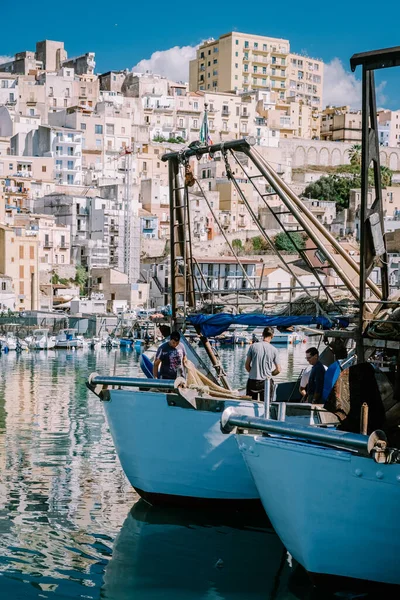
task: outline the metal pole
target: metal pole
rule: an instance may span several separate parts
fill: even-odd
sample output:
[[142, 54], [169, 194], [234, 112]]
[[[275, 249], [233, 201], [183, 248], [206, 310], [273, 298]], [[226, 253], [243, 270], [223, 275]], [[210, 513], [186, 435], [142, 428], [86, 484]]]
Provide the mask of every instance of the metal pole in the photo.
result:
[[193, 148], [187, 148], [182, 152], [173, 152], [164, 154], [161, 158], [162, 161], [177, 160], [179, 159], [184, 160], [193, 156], [200, 157], [206, 154], [214, 154], [217, 152], [230, 149], [242, 152], [254, 145], [256, 141], [254, 137], [249, 137], [238, 140], [229, 141], [213, 145], [201, 146]]
[[260, 172], [267, 180], [270, 185], [274, 189], [285, 205], [291, 212], [317, 247], [321, 249], [329, 258], [330, 263], [337, 273], [345, 283], [354, 298], [358, 300], [358, 292], [352, 281], [347, 276], [331, 254], [329, 254], [319, 238], [315, 234], [314, 230], [310, 228], [299, 208], [293, 205], [287, 193], [278, 187], [277, 183], [273, 178], [269, 172], [250, 149], [246, 153]]
[[270, 378], [267, 378], [264, 383], [264, 418], [266, 419], [270, 419], [270, 396], [271, 382]]
[[171, 291], [171, 323], [172, 329], [176, 329], [177, 310], [176, 299], [175, 262], [176, 264], [175, 245], [175, 218], [174, 205], [175, 195], [174, 191], [175, 185], [175, 179], [176, 171], [180, 168], [177, 159], [169, 161], [169, 185], [170, 199], [169, 197], [170, 205], [170, 269]]
[[[274, 180], [275, 184], [274, 186], [269, 180], [270, 185], [276, 190], [276, 185], [282, 188], [289, 198], [307, 217], [311, 222], [312, 224], [332, 245], [338, 253], [354, 270], [358, 275], [360, 272], [360, 267], [351, 256], [347, 254], [340, 244], [326, 228], [316, 219], [312, 213], [301, 201], [284, 181], [273, 170], [257, 150], [251, 148], [248, 155], [251, 156], [257, 154], [260, 159], [267, 170], [270, 176]], [[382, 296], [381, 290], [369, 279], [367, 283], [373, 293], [378, 297]], [[327, 254], [326, 249], [321, 248], [325, 255]]]
[[95, 374], [89, 377], [88, 382], [88, 386], [92, 388], [98, 385], [107, 386], [141, 387], [164, 390], [175, 390], [175, 380], [145, 379], [147, 378], [133, 378], [117, 376], [103, 376]]
[[254, 429], [269, 433], [275, 433], [287, 436], [301, 438], [305, 440], [313, 441], [338, 447], [343, 447], [347, 449], [360, 451], [368, 455], [368, 436], [336, 430], [321, 429], [315, 427], [296, 425], [289, 422], [284, 423], [277, 421], [264, 419], [260, 417], [252, 417], [238, 414], [232, 407], [228, 407], [221, 415], [221, 429], [225, 432], [229, 431], [229, 428], [238, 427], [242, 429]]

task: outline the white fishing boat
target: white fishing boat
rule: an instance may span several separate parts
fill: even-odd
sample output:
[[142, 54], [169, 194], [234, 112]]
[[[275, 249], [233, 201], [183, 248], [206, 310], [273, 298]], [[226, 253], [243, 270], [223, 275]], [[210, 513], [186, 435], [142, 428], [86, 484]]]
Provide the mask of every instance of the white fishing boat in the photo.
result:
[[[356, 335], [357, 364], [341, 375], [343, 383], [335, 399], [337, 410], [341, 412], [341, 429], [329, 430], [274, 422], [269, 419], [249, 419], [247, 415], [225, 413], [221, 419], [226, 429], [246, 427], [248, 434], [237, 433], [238, 446], [250, 470], [268, 517], [288, 551], [311, 575], [316, 582], [328, 580], [331, 591], [344, 580], [346, 587], [354, 585], [370, 590], [373, 584], [400, 585], [399, 555], [400, 551], [400, 525], [398, 514], [400, 499], [400, 404], [397, 392], [400, 375], [400, 332], [398, 316], [400, 304], [397, 296], [390, 297], [388, 266], [383, 224], [382, 190], [380, 182], [379, 145], [373, 70], [400, 65], [400, 47], [354, 55], [351, 60], [352, 71], [360, 64], [363, 69], [363, 131], [361, 162], [362, 184], [360, 214], [360, 261], [358, 298], [360, 307]], [[386, 395], [378, 385], [384, 376], [375, 372], [383, 351], [390, 364], [387, 375], [392, 388]], [[375, 180], [374, 201], [370, 203], [369, 169], [373, 171]], [[367, 280], [368, 276], [375, 267], [378, 271], [379, 288]], [[386, 595], [381, 589], [379, 597]]]
[[7, 347], [11, 351], [20, 351], [28, 349], [28, 345], [26, 341], [17, 337], [14, 332], [8, 332], [6, 335], [0, 338], [3, 348]]
[[[171, 300], [173, 329], [182, 329], [188, 322], [193, 325], [215, 369], [215, 378], [205, 367], [202, 381], [192, 389], [183, 387], [176, 388], [174, 382], [152, 379], [152, 364], [146, 363], [146, 355], [141, 356], [148, 379], [112, 377], [92, 374], [87, 385], [102, 400], [113, 441], [124, 471], [132, 485], [142, 497], [153, 503], [195, 504], [224, 503], [238, 504], [259, 502], [259, 494], [238, 449], [233, 435], [225, 435], [220, 431], [219, 416], [228, 406], [241, 410], [251, 418], [263, 415], [264, 405], [244, 397], [232, 390], [218, 357], [212, 349], [208, 338], [222, 333], [232, 326], [252, 327], [309, 325], [314, 322], [328, 328], [337, 326], [340, 322], [329, 318], [320, 310], [320, 316], [269, 316], [261, 313], [232, 315], [233, 314], [195, 315], [196, 303], [191, 247], [184, 241], [192, 239], [186, 228], [190, 220], [185, 218], [183, 209], [185, 202], [181, 175], [188, 166], [182, 162], [190, 157], [217, 151], [224, 152], [230, 149], [245, 153], [264, 177], [265, 170], [247, 140], [237, 140], [207, 148], [188, 148], [182, 153], [174, 153], [164, 156], [162, 160], [170, 160], [170, 221], [176, 225], [171, 232]], [[318, 423], [332, 416], [304, 403], [300, 408], [289, 404], [286, 417], [297, 422], [306, 419]], [[283, 396], [289, 398], [299, 382], [278, 386]], [[189, 358], [201, 370], [192, 350]], [[278, 406], [273, 404], [274, 415], [278, 418]], [[259, 300], [258, 288], [252, 291]], [[241, 266], [244, 276], [248, 278], [246, 270]], [[298, 277], [293, 269], [293, 277], [298, 282]], [[324, 243], [318, 240], [319, 247], [324, 248]], [[265, 235], [264, 229], [258, 224], [261, 233]], [[313, 297], [313, 307], [319, 302]], [[187, 319], [180, 318], [185, 313]], [[242, 363], [238, 368], [245, 369]]]
[[65, 328], [60, 330], [56, 337], [55, 348], [83, 348], [84, 344], [82, 337], [77, 337], [77, 330], [73, 328]]
[[[400, 523], [398, 517], [398, 508], [400, 504], [400, 464], [380, 464], [366, 454], [362, 455], [352, 447], [345, 448], [340, 432], [333, 432], [337, 439], [331, 440], [331, 446], [306, 441], [310, 431], [297, 429], [297, 440], [293, 437], [296, 432], [288, 430], [282, 432], [284, 436], [237, 436], [240, 450], [253, 477], [268, 517], [289, 553], [302, 565], [317, 583], [322, 583], [331, 576], [400, 585], [398, 558], [400, 551]], [[366, 449], [368, 440], [366, 436], [353, 434]]]
[[45, 350], [54, 348], [56, 343], [56, 338], [49, 335], [49, 329], [35, 329], [32, 333], [26, 340], [30, 349], [45, 349]]

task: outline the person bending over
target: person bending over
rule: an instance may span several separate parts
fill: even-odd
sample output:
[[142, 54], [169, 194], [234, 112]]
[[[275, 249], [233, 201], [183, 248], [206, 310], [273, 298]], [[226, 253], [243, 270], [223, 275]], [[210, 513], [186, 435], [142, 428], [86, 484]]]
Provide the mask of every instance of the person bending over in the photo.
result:
[[172, 380], [176, 379], [179, 371], [183, 372], [183, 368], [186, 364], [186, 354], [184, 346], [180, 341], [180, 336], [179, 332], [175, 331], [171, 333], [169, 340], [160, 345], [157, 351], [153, 367], [153, 374], [154, 378], [168, 379]]

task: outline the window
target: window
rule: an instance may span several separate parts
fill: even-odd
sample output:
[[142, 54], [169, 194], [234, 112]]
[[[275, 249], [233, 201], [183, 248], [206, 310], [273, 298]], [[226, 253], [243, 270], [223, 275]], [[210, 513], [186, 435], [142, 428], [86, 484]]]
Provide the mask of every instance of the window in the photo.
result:
[[68, 100], [66, 99], [64, 99], [64, 108], [68, 107]]
[[19, 248], [19, 259], [24, 259], [24, 246], [20, 245]]
[[125, 134], [125, 130], [126, 132], [125, 128], [126, 127], [121, 127], [121, 134]]
[[258, 69], [258, 67], [256, 66], [253, 67], [253, 72], [256, 73], [257, 73]]
[[65, 262], [65, 258], [63, 254], [61, 256], [61, 263], [64, 263]]
[[6, 282], [2, 282], [1, 288], [3, 292], [4, 291], [6, 290]]
[[54, 92], [53, 87], [49, 87], [49, 96], [53, 96]]
[[20, 265], [19, 270], [19, 278], [22, 279], [24, 278], [24, 266], [22, 265]]
[[213, 64], [217, 64], [218, 63], [218, 59], [214, 59], [213, 62]]
[[106, 124], [106, 134], [109, 135], [114, 135], [114, 124]]
[[258, 43], [256, 42], [254, 42], [254, 49], [258, 49]]
[[58, 159], [56, 161], [56, 168], [61, 169], [62, 167], [62, 160]]
[[193, 106], [194, 110], [198, 110], [198, 102], [194, 102]]
[[67, 177], [67, 184], [73, 184], [74, 182], [74, 176], [72, 174], [68, 174]]
[[81, 123], [80, 128], [82, 130], [86, 130], [86, 123]]
[[247, 41], [244, 42], [244, 47], [247, 48], [249, 48], [249, 42]]
[[103, 132], [103, 126], [101, 125], [95, 125], [95, 134], [102, 134]]
[[101, 139], [96, 139], [95, 142], [96, 144], [96, 148], [101, 148], [102, 144], [102, 143]]
[[74, 165], [73, 161], [68, 160], [67, 165], [68, 170], [73, 170], [74, 166]]
[[267, 44], [263, 44], [263, 51], [267, 51]]
[[34, 246], [30, 246], [30, 259], [33, 260], [35, 259], [35, 250]]
[[239, 41], [237, 38], [235, 41], [236, 46], [237, 45], [239, 45]]
[[70, 89], [68, 88], [66, 88], [65, 93], [65, 97], [68, 98], [70, 97]]
[[30, 108], [30, 113], [29, 111], [30, 116], [34, 116], [35, 114], [35, 110], [32, 108]]
[[195, 119], [193, 121], [193, 128], [196, 128], [194, 129], [198, 128], [198, 121], [199, 120]]
[[46, 166], [44, 165], [42, 165], [42, 172], [46, 172]]
[[53, 98], [53, 106], [56, 107], [57, 105], [57, 99], [55, 98]]
[[73, 156], [74, 154], [74, 149], [73, 147], [69, 147], [68, 146], [67, 151], [68, 156]]

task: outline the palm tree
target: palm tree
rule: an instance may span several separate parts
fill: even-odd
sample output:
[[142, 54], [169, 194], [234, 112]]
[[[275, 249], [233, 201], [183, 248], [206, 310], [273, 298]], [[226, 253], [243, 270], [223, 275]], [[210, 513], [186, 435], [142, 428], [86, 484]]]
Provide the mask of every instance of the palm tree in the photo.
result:
[[361, 144], [353, 144], [349, 150], [347, 151], [349, 155], [351, 165], [356, 167], [360, 167], [361, 165], [361, 154], [362, 148]]

